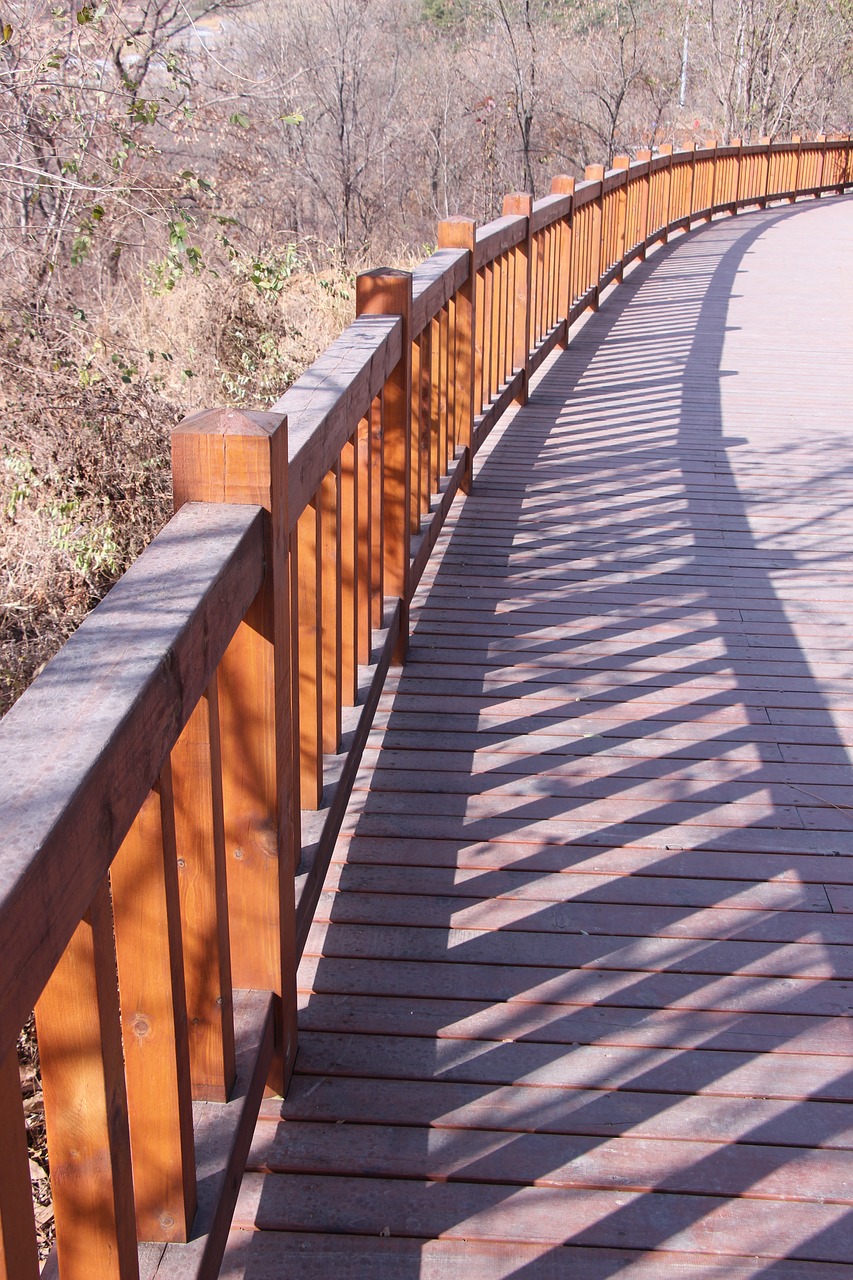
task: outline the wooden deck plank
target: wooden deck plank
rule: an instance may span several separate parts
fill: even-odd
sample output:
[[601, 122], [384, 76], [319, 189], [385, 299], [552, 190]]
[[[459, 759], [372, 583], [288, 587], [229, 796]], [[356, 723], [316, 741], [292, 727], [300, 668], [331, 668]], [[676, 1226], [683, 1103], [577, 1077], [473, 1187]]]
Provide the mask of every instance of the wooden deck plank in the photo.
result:
[[727, 1256], [724, 1260], [658, 1251], [651, 1255], [637, 1251], [563, 1246], [559, 1248], [534, 1245], [440, 1240], [428, 1241], [347, 1235], [319, 1235], [294, 1232], [284, 1236], [234, 1231], [222, 1273], [224, 1280], [279, 1280], [282, 1275], [297, 1275], [303, 1280], [326, 1280], [329, 1275], [346, 1276], [347, 1280], [376, 1280], [379, 1276], [405, 1280], [467, 1280], [484, 1275], [496, 1280], [522, 1275], [528, 1280], [565, 1280], [567, 1274], [589, 1280], [608, 1280], [617, 1274], [625, 1280], [757, 1280], [847, 1280], [848, 1265]]
[[667, 247], [639, 267], [562, 353], [549, 358], [526, 406], [512, 411], [480, 450], [472, 493], [442, 531], [413, 606], [409, 662], [386, 685], [299, 972], [300, 1050], [287, 1103], [264, 1099], [222, 1275], [237, 1278], [463, 1280], [477, 1276], [641, 1280], [841, 1280], [853, 1258], [853, 632], [847, 609], [852, 586], [853, 306], [839, 266], [853, 270], [849, 204], [835, 199], [718, 222]]

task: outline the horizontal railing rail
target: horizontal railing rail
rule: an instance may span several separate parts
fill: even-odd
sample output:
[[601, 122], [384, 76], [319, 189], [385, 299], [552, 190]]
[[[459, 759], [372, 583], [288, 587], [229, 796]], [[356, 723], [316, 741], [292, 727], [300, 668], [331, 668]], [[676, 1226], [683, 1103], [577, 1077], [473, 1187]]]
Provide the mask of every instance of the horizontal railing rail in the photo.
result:
[[28, 1280], [39, 1273], [15, 1043], [34, 1006], [40, 1048], [57, 1245], [48, 1267], [64, 1279], [217, 1274], [253, 1122], [265, 1087], [285, 1091], [296, 1051], [296, 970], [386, 673], [405, 658], [409, 603], [455, 496], [470, 488], [473, 456], [511, 402], [525, 402], [534, 372], [633, 261], [699, 219], [853, 187], [853, 152], [849, 138], [788, 141], [658, 150], [587, 169], [582, 182], [559, 176], [545, 198], [509, 194], [501, 216], [485, 226], [457, 217], [439, 224], [437, 251], [411, 273], [383, 269], [358, 276], [356, 320], [266, 414], [216, 409], [189, 416], [173, 435], [174, 517], [1, 722], [0, 896], [0, 1277]]

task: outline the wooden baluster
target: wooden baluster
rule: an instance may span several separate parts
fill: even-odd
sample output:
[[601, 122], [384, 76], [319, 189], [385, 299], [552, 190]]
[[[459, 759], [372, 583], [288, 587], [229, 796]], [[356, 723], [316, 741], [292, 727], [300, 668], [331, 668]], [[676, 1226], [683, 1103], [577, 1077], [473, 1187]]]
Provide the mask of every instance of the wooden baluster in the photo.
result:
[[[599, 305], [600, 283], [602, 269], [603, 199], [601, 190], [597, 196], [588, 206], [590, 223], [589, 232], [590, 261], [589, 282], [593, 289], [590, 305], [593, 310], [597, 310]], [[603, 165], [588, 165], [585, 170], [585, 180], [603, 184], [604, 170]]]
[[485, 358], [487, 325], [486, 282], [486, 270], [482, 268], [476, 271], [474, 308], [475, 314], [475, 350], [474, 415], [476, 419], [486, 408], [485, 374], [486, 362]]
[[514, 336], [513, 322], [514, 314], [513, 300], [515, 296], [515, 257], [513, 249], [502, 254], [502, 268], [505, 284], [505, 302], [502, 314], [502, 349], [503, 353], [502, 376], [503, 385], [511, 381], [513, 374]]
[[660, 224], [660, 243], [667, 244], [669, 236], [671, 191], [672, 181], [672, 162], [673, 148], [672, 144], [661, 144], [658, 150], [660, 155], [668, 158], [666, 167], [660, 171], [661, 193]]
[[793, 156], [793, 163], [791, 167], [793, 171], [793, 177], [788, 198], [788, 203], [795, 203], [799, 192], [800, 182], [800, 175], [802, 144], [802, 140], [800, 134], [794, 134], [792, 137], [792, 142], [796, 147], [796, 151]]
[[533, 269], [531, 350], [535, 350], [542, 338], [544, 331], [545, 277], [545, 258], [546, 248], [544, 231], [540, 230], [533, 235], [531, 244], [533, 257]]
[[422, 382], [423, 334], [412, 340], [412, 397], [410, 413], [412, 440], [411, 460], [412, 523], [410, 529], [410, 536], [416, 536], [420, 529], [420, 518], [424, 512], [423, 471], [423, 455]]
[[3, 1142], [3, 1157], [0, 1161], [0, 1280], [38, 1280], [39, 1267], [26, 1135], [17, 1052], [12, 1045], [0, 1060], [0, 1132]]
[[[569, 212], [560, 222], [558, 281], [557, 286], [557, 314], [565, 318], [565, 334], [561, 344], [564, 348], [568, 346], [571, 309], [573, 300], [572, 293], [572, 244], [574, 232], [572, 210], [570, 206]], [[574, 196], [575, 179], [567, 175], [557, 175], [552, 179], [551, 194]]]
[[358, 596], [363, 587], [359, 582], [359, 478], [356, 435], [344, 444], [340, 462], [340, 619], [341, 663], [340, 678], [341, 698], [343, 705], [355, 706], [358, 693]]
[[493, 318], [492, 300], [493, 284], [493, 264], [489, 262], [484, 265], [482, 270], [483, 280], [483, 342], [482, 365], [483, 404], [486, 408], [490, 405], [493, 397], [493, 390], [491, 372], [491, 350], [494, 337], [492, 328]]
[[440, 353], [439, 320], [436, 315], [429, 324], [430, 334], [430, 452], [431, 494], [439, 491], [441, 471], [439, 463], [440, 421]]
[[735, 164], [734, 199], [734, 203], [735, 207], [733, 212], [738, 212], [740, 205], [740, 201], [742, 197], [743, 183], [742, 171], [743, 171], [743, 146], [741, 138], [733, 138], [731, 141], [731, 146], [737, 148], [737, 154]]
[[639, 240], [641, 248], [639, 257], [641, 261], [645, 260], [649, 230], [649, 215], [651, 172], [651, 151], [647, 149], [637, 150], [637, 160], [646, 166], [646, 172], [641, 181], [641, 192], [639, 204]]
[[372, 646], [373, 563], [371, 533], [373, 525], [372, 500], [372, 462], [371, 458], [372, 442], [371, 418], [373, 410], [371, 406], [370, 415], [359, 422], [356, 435], [358, 509], [357, 513], [358, 527], [357, 547], [358, 557], [358, 590], [356, 600], [358, 641], [357, 646], [358, 662], [365, 665], [369, 663]]
[[439, 483], [446, 471], [448, 428], [447, 430], [447, 414], [448, 404], [447, 391], [448, 373], [447, 368], [448, 346], [448, 325], [446, 306], [438, 313], [438, 445], [436, 478]]
[[193, 711], [171, 755], [178, 877], [180, 896], [191, 1079], [193, 1098], [224, 1102], [230, 1095], [236, 1073], [231, 968], [217, 678], [215, 673], [207, 692]]
[[447, 326], [446, 359], [447, 394], [446, 431], [446, 450], [444, 470], [448, 471], [455, 452], [457, 431], [456, 416], [456, 314], [455, 298], [451, 296], [446, 305]]
[[717, 194], [717, 166], [718, 138], [712, 137], [707, 140], [707, 147], [713, 150], [713, 155], [710, 161], [710, 188], [708, 202], [708, 210], [705, 220], [711, 222], [715, 211]]
[[317, 493], [300, 515], [297, 526], [296, 579], [300, 745], [300, 801], [302, 809], [317, 810], [322, 802], [323, 778], [323, 722], [322, 569], [320, 518], [321, 498]]
[[515, 259], [514, 274], [514, 295], [510, 302], [513, 313], [513, 370], [521, 372], [521, 386], [515, 401], [526, 405], [529, 393], [529, 360], [532, 322], [531, 305], [532, 244], [531, 226], [533, 198], [529, 193], [509, 193], [504, 198], [502, 211], [504, 216], [521, 216], [526, 218], [526, 230], [520, 243], [513, 251]]
[[820, 133], [816, 138], [817, 150], [815, 155], [814, 170], [814, 174], [815, 180], [814, 185], [816, 198], [820, 198], [822, 194], [826, 156], [824, 147], [826, 140], [826, 136]]
[[421, 512], [426, 515], [430, 509], [432, 488], [431, 481], [431, 343], [432, 326], [429, 322], [417, 341], [420, 349], [418, 386], [419, 404], [420, 436], [419, 444]]
[[503, 317], [501, 307], [501, 258], [500, 256], [491, 263], [491, 306], [490, 329], [491, 338], [490, 347], [490, 365], [489, 380], [492, 399], [499, 393], [501, 383], [500, 368], [500, 346]]
[[557, 323], [559, 318], [557, 308], [559, 269], [559, 243], [561, 228], [559, 221], [549, 225], [547, 229], [548, 239], [548, 305], [546, 325], [546, 331], [550, 332]]
[[373, 401], [369, 412], [371, 469], [370, 474], [371, 502], [370, 507], [369, 541], [371, 560], [371, 626], [378, 629], [384, 625], [384, 599], [385, 595], [384, 550], [385, 528], [384, 503], [384, 388]]
[[324, 752], [333, 754], [338, 751], [341, 738], [341, 690], [342, 670], [341, 615], [342, 611], [340, 462], [323, 479], [319, 496], [321, 581], [322, 600], [321, 606], [322, 700], [322, 736]]
[[534, 315], [535, 337], [531, 347], [535, 350], [548, 331], [549, 297], [549, 250], [550, 228], [546, 226], [539, 229], [533, 238], [538, 269], [538, 292], [536, 310]]
[[759, 139], [759, 145], [767, 149], [760, 157], [759, 189], [758, 206], [762, 209], [766, 208], [770, 186], [771, 146], [771, 137], [764, 136]]
[[623, 172], [623, 181], [617, 189], [617, 201], [615, 255], [615, 260], [618, 265], [618, 269], [616, 278], [619, 283], [623, 281], [626, 250], [627, 232], [628, 197], [628, 172], [630, 168], [630, 160], [628, 156], [621, 155], [614, 158], [614, 168]]
[[472, 218], [456, 217], [438, 223], [438, 247], [468, 250], [468, 275], [456, 294], [457, 359], [456, 397], [457, 417], [457, 444], [469, 451], [463, 475], [462, 489], [469, 493], [471, 480], [473, 428], [476, 410], [476, 355], [475, 351], [476, 317], [476, 277], [474, 269], [474, 256], [476, 244], [476, 223]]
[[401, 316], [403, 324], [401, 358], [385, 384], [383, 446], [384, 451], [383, 552], [384, 587], [386, 592], [402, 600], [400, 636], [396, 658], [402, 660], [408, 639], [409, 560], [410, 530], [412, 524], [411, 467], [411, 348], [412, 276], [407, 272], [383, 269], [360, 274], [357, 280], [357, 314], [388, 314]]
[[121, 1009], [138, 1238], [150, 1241], [187, 1241], [197, 1206], [188, 1035], [173, 798], [169, 763], [163, 769], [158, 788], [148, 796], [116, 855], [110, 871]]
[[297, 770], [298, 709], [292, 681], [291, 566], [288, 506], [286, 418], [280, 414], [226, 410], [199, 413], [185, 420], [173, 433], [173, 471], [176, 509], [189, 500], [258, 504], [267, 511], [268, 569], [260, 591], [225, 654], [218, 673], [228, 891], [233, 980], [237, 988], [276, 992], [276, 1052], [269, 1084], [282, 1093], [286, 1087], [296, 1050], [295, 943], [294, 874], [300, 858], [299, 785]]
[[137, 1241], [114, 935], [109, 888], [103, 881], [36, 1005], [36, 1017], [51, 1173], [51, 1187], [56, 1225], [58, 1265], [63, 1280], [138, 1280]]
[[500, 349], [498, 365], [499, 386], [503, 386], [512, 378], [512, 316], [514, 292], [514, 280], [512, 269], [513, 256], [511, 251], [500, 255], [501, 285], [501, 299], [499, 311], [500, 338], [499, 343]]

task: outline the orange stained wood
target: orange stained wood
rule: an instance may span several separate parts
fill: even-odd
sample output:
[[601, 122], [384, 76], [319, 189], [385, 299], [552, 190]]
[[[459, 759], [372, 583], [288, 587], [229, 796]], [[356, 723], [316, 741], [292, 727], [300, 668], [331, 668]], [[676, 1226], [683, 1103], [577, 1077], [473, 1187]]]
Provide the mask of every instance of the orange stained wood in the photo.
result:
[[0, 1280], [35, 1280], [40, 1275], [34, 1223], [26, 1129], [21, 1104], [21, 1085], [17, 1052], [11, 1048], [0, 1061], [0, 1127], [4, 1140], [3, 1159], [0, 1163]]
[[144, 1241], [188, 1241], [197, 1205], [195, 1159], [192, 1126], [192, 1098], [174, 811], [171, 774], [167, 764], [156, 791], [148, 797], [111, 865], [110, 877], [121, 1002], [122, 1026], [138, 1236]]
[[171, 764], [189, 1040], [193, 1098], [224, 1102], [229, 1097], [235, 1075], [235, 1055], [223, 800], [217, 679], [215, 675], [206, 693], [195, 708], [171, 756]]
[[[138, 1271], [133, 1182], [127, 1154], [129, 1147], [127, 1107], [119, 1013], [117, 969], [109, 886], [103, 882], [36, 1005], [36, 1020], [46, 1120], [51, 1156], [51, 1192], [57, 1220], [57, 1254], [63, 1280], [83, 1280], [96, 1275], [107, 1280], [136, 1280]], [[85, 1218], [89, 1228], [85, 1235], [73, 1229], [79, 1218]]]
[[[270, 571], [223, 657], [217, 677], [232, 974], [235, 988], [274, 991], [280, 998], [276, 1066], [278, 1088], [283, 1088], [295, 1054], [293, 973], [294, 937], [293, 878], [301, 845], [298, 797], [291, 762], [299, 750], [296, 735], [302, 723], [302, 707], [296, 704], [302, 687], [302, 671], [291, 672], [292, 600], [296, 586], [291, 577], [287, 421], [283, 414], [230, 411], [205, 411], [185, 419], [172, 435], [175, 508], [194, 501], [256, 504], [265, 510], [265, 534]], [[319, 735], [319, 709], [314, 732]]]
[[850, 203], [830, 199], [719, 220], [654, 252], [533, 380], [528, 404], [509, 413], [478, 455], [471, 496], [456, 506], [414, 600], [409, 661], [384, 693], [299, 973], [300, 1051], [287, 1102], [264, 1101], [221, 1275], [249, 1280], [367, 1277], [683, 1280], [844, 1280], [853, 1259], [853, 771], [853, 658], [849, 406], [853, 399]]

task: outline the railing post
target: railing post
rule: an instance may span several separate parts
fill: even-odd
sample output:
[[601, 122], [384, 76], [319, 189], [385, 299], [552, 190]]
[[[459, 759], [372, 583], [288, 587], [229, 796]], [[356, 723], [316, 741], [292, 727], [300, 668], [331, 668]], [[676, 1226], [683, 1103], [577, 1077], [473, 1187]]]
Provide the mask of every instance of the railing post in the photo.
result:
[[618, 265], [616, 280], [621, 283], [624, 277], [624, 261], [626, 249], [628, 197], [628, 172], [630, 168], [630, 157], [623, 155], [614, 157], [613, 168], [622, 171], [623, 177], [622, 183], [618, 189], [617, 222], [616, 256]]
[[12, 1045], [0, 1059], [0, 1132], [3, 1136], [3, 1158], [0, 1162], [0, 1276], [5, 1280], [38, 1280], [39, 1268], [29, 1168], [26, 1131], [21, 1101], [21, 1088], [17, 1053]]
[[651, 164], [652, 152], [648, 149], [642, 149], [637, 151], [637, 160], [647, 166], [646, 173], [642, 180], [642, 184], [639, 215], [639, 228], [640, 252], [639, 257], [642, 262], [646, 257], [646, 246], [648, 238], [649, 213], [651, 178]]
[[236, 987], [273, 992], [278, 995], [276, 1045], [270, 1085], [284, 1093], [296, 1053], [295, 938], [294, 875], [300, 858], [300, 837], [295, 713], [292, 680], [291, 594], [292, 568], [289, 543], [287, 419], [282, 414], [215, 410], [196, 413], [177, 426], [172, 439], [175, 508], [191, 501], [239, 503], [261, 506], [267, 511], [267, 568], [263, 585], [222, 660], [218, 674], [224, 818], [233, 980]]
[[529, 363], [532, 328], [532, 221], [533, 197], [528, 193], [510, 193], [504, 196], [502, 211], [504, 216], [522, 216], [526, 218], [526, 228], [525, 235], [515, 251], [516, 256], [514, 276], [515, 292], [512, 302], [514, 311], [513, 322], [513, 369], [522, 372], [521, 388], [516, 399], [521, 406], [527, 403], [529, 392]]
[[64, 1280], [138, 1280], [138, 1260], [132, 1170], [127, 1156], [130, 1148], [113, 923], [108, 883], [104, 879], [36, 1005], [36, 1019], [51, 1167], [51, 1187], [55, 1214], [59, 1273]]
[[603, 200], [603, 183], [605, 170], [603, 165], [587, 165], [584, 174], [585, 181], [598, 182], [600, 189], [598, 195], [591, 203], [590, 209], [591, 215], [590, 237], [592, 252], [592, 269], [593, 291], [590, 305], [593, 311], [598, 310], [600, 295], [600, 281], [602, 273]]
[[[573, 236], [573, 215], [571, 207], [569, 212], [561, 221], [559, 256], [558, 297], [558, 306], [565, 311], [566, 323], [564, 340], [560, 345], [565, 349], [569, 344], [569, 334], [573, 299], [572, 276]], [[575, 178], [568, 175], [557, 175], [552, 179], [551, 194], [573, 196], [575, 187]]]
[[[475, 269], [476, 223], [474, 219], [458, 216], [438, 222], [438, 247], [468, 250], [468, 276], [455, 295], [456, 347], [456, 445], [465, 448], [468, 454], [460, 485], [463, 492], [470, 492], [473, 461], [473, 428], [475, 412], [475, 345], [476, 323], [476, 273]], [[413, 392], [415, 406], [419, 403], [419, 392], [416, 388]]]
[[[359, 274], [356, 287], [356, 315], [371, 314], [400, 315], [403, 322], [402, 355], [386, 384], [384, 394], [383, 458], [384, 478], [383, 525], [383, 577], [385, 594], [401, 599], [401, 625], [396, 660], [403, 661], [408, 638], [409, 576], [410, 531], [414, 517], [419, 520], [419, 511], [412, 512], [412, 416], [411, 412], [412, 350], [411, 326], [412, 308], [412, 273], [388, 268], [382, 268]], [[413, 500], [417, 503], [417, 489]]]

